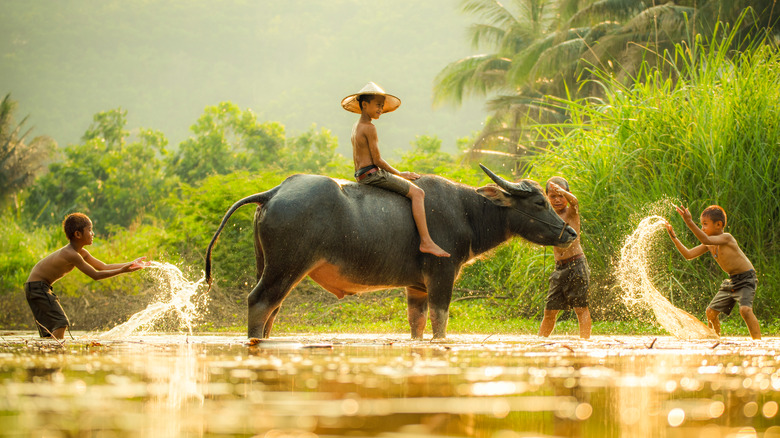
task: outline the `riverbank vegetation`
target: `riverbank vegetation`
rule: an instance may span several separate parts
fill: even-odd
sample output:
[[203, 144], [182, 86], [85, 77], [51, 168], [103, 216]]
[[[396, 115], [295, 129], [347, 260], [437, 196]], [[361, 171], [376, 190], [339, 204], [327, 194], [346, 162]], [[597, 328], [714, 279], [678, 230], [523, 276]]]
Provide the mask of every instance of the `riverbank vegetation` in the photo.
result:
[[[695, 216], [709, 204], [721, 204], [729, 215], [728, 228], [757, 269], [760, 284], [753, 309], [765, 328], [776, 331], [780, 304], [780, 231], [774, 225], [780, 218], [780, 55], [771, 38], [742, 42], [740, 51], [734, 49], [739, 33], [717, 31], [711, 45], [701, 40], [677, 45], [654, 62], [639, 64], [633, 82], [593, 67], [586, 86], [601, 88], [598, 96], [548, 97], [543, 105], [567, 115], [564, 120], [524, 127], [543, 146], [521, 157], [481, 156], [486, 165], [506, 178], [528, 177], [541, 182], [554, 175], [565, 176], [582, 204], [583, 245], [591, 267], [591, 310], [597, 323], [593, 332], [659, 333], [648, 314], [625, 307], [614, 277], [614, 266], [624, 239], [644, 216], [658, 213], [670, 219], [687, 247], [697, 243], [673, 211], [671, 202], [687, 204]], [[239, 198], [274, 187], [294, 172], [319, 173], [350, 180], [351, 160], [336, 153], [336, 138], [324, 127], [291, 138], [280, 123], [258, 120], [253, 112], [226, 101], [207, 108], [192, 126], [190, 138], [172, 148], [161, 131], [126, 126], [126, 110], [116, 109], [98, 113], [79, 143], [59, 149], [45, 171], [24, 188], [3, 194], [0, 253], [1, 327], [32, 328], [21, 288], [32, 266], [42, 257], [66, 243], [59, 224], [68, 212], [83, 211], [92, 217], [97, 235], [90, 251], [104, 261], [119, 262], [143, 255], [179, 266], [193, 281], [201, 276], [205, 249], [225, 211]], [[496, 330], [534, 333], [543, 310], [548, 277], [553, 268], [552, 250], [515, 239], [463, 269], [455, 290], [449, 331], [489, 332]], [[346, 330], [351, 327], [407, 331], [402, 291], [380, 292], [376, 297], [350, 297], [340, 302], [306, 278], [291, 294], [274, 329], [280, 331]], [[246, 322], [245, 298], [255, 281], [251, 207], [234, 214], [213, 254], [215, 285], [202, 329], [244, 329]], [[149, 279], [142, 272], [95, 283], [77, 272], [57, 283], [56, 289], [77, 329], [102, 329], [117, 324], [156, 298], [147, 292]], [[724, 275], [710, 257], [686, 262], [667, 240], [661, 240], [650, 258], [658, 287], [677, 306], [700, 317]], [[490, 182], [477, 166], [472, 147], [482, 135], [460, 140], [462, 154], [445, 154], [436, 136], [419, 136], [409, 151], [393, 163], [397, 168], [437, 174], [475, 187]], [[6, 154], [1, 166], [34, 144], [6, 117], [1, 133]], [[743, 325], [736, 312], [724, 327], [724, 334], [743, 335]], [[569, 331], [565, 315], [559, 330]]]

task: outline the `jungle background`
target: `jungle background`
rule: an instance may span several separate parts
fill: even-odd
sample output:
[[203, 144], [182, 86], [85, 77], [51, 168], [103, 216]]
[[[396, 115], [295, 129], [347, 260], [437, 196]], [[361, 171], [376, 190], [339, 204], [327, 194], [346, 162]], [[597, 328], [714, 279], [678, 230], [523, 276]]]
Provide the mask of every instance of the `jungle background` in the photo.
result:
[[[129, 261], [141, 255], [178, 266], [193, 280], [202, 276], [205, 249], [224, 213], [236, 199], [273, 187], [293, 173], [318, 173], [350, 180], [349, 130], [356, 117], [337, 106], [340, 99], [372, 80], [403, 99], [402, 109], [377, 121], [381, 150], [396, 168], [440, 175], [476, 187], [490, 182], [477, 166], [481, 162], [508, 179], [565, 176], [582, 204], [582, 240], [591, 268], [591, 307], [598, 334], [653, 329], [647, 313], [625, 307], [613, 270], [623, 241], [645, 215], [659, 213], [670, 218], [687, 247], [697, 243], [670, 207], [672, 201], [688, 204], [695, 217], [706, 205], [719, 204], [729, 213], [728, 227], [759, 272], [759, 290], [753, 306], [766, 335], [777, 334], [780, 305], [780, 263], [777, 222], [780, 217], [780, 62], [775, 1], [514, 0], [503, 3], [487, 0], [364, 3], [346, 0], [324, 3], [301, 1], [284, 2], [82, 1], [68, 2], [4, 2], [0, 25], [0, 90], [6, 90], [0, 111], [0, 328], [33, 329], [22, 286], [34, 263], [66, 243], [60, 222], [69, 212], [82, 211], [93, 219], [96, 237], [90, 252], [105, 262]], [[515, 239], [465, 268], [456, 284], [449, 331], [534, 333], [538, 326], [553, 262], [551, 250]], [[337, 299], [306, 278], [290, 295], [277, 321], [275, 331], [358, 330], [408, 330], [402, 289]], [[234, 214], [213, 253], [215, 285], [200, 330], [246, 330], [246, 295], [255, 283], [250, 207]], [[54, 285], [76, 330], [110, 329], [157, 298], [144, 271], [97, 282], [76, 271]], [[724, 275], [708, 256], [687, 263], [666, 239], [652, 253], [657, 285], [674, 304], [700, 317]], [[736, 312], [725, 332], [746, 334]]]

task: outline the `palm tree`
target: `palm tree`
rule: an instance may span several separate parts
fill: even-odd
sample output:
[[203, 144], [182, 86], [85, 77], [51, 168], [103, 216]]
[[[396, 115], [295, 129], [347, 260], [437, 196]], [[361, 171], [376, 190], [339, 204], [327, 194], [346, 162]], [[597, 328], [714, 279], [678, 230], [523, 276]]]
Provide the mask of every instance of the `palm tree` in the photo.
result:
[[16, 196], [19, 191], [32, 183], [37, 175], [44, 167], [45, 160], [50, 156], [56, 146], [54, 140], [49, 137], [43, 136], [36, 137], [26, 143], [27, 137], [32, 129], [22, 132], [27, 116], [18, 124], [14, 123], [13, 115], [17, 103], [11, 100], [8, 93], [0, 104], [0, 204], [5, 204], [11, 197], [17, 203]]
[[466, 96], [489, 97], [488, 108], [492, 114], [472, 149], [472, 153], [504, 154], [514, 159], [538, 148], [533, 133], [525, 128], [530, 124], [561, 121], [566, 114], [544, 103], [546, 95], [565, 97], [576, 88], [575, 71], [582, 55], [596, 40], [616, 27], [618, 23], [608, 22], [571, 28], [571, 21], [582, 9], [599, 7], [609, 11], [611, 16], [622, 17], [632, 13], [644, 4], [637, 0], [514, 0], [506, 5], [496, 0], [463, 0], [462, 7], [464, 12], [477, 15], [481, 21], [470, 28], [472, 44], [476, 48], [488, 47], [488, 52], [459, 60], [445, 67], [436, 78], [434, 86], [434, 103], [441, 104], [446, 102], [459, 105]]
[[[627, 83], [633, 82], [642, 67], [659, 67], [674, 70], [664, 53], [674, 51], [675, 43], [688, 43], [694, 34], [713, 35], [719, 22], [740, 27], [742, 38], [736, 38], [736, 45], [746, 40], [756, 29], [778, 33], [779, 0], [682, 0], [675, 3], [670, 0], [515, 0], [506, 6], [496, 0], [464, 0], [461, 7], [481, 20], [470, 28], [474, 48], [488, 48], [487, 52], [453, 62], [441, 71], [434, 82], [434, 102], [459, 105], [466, 96], [488, 97], [487, 108], [491, 114], [480, 137], [473, 144], [472, 153], [500, 154], [513, 160], [517, 171], [520, 156], [546, 146], [537, 142], [530, 125], [561, 122], [566, 119], [565, 111], [549, 103], [550, 98], [572, 99], [585, 96], [598, 96], [603, 90], [590, 79], [594, 69], [610, 74]], [[750, 15], [740, 16], [748, 7], [752, 7]]]

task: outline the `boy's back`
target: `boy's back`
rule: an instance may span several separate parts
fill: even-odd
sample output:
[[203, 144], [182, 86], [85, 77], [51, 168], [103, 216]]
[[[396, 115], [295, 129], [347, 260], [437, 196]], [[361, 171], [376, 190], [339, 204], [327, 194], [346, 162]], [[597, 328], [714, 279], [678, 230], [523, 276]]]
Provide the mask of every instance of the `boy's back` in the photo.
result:
[[360, 169], [374, 164], [372, 157], [371, 151], [369, 146], [370, 142], [369, 138], [378, 139], [376, 127], [369, 121], [359, 120], [354, 126], [352, 132], [351, 141], [353, 149], [353, 159], [356, 172]]
[[36, 264], [31, 271], [29, 276], [26, 282], [44, 281], [51, 285], [73, 270], [77, 266], [74, 262], [74, 257], [83, 258], [85, 257], [76, 252], [76, 250], [69, 245], [66, 246], [50, 254]]

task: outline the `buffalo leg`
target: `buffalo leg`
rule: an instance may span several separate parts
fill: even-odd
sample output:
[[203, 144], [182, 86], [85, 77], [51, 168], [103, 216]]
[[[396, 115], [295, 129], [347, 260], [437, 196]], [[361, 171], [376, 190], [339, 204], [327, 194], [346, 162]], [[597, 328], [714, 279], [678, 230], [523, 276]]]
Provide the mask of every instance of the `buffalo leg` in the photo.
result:
[[443, 273], [434, 278], [430, 278], [427, 282], [428, 301], [432, 331], [433, 333], [433, 339], [442, 339], [446, 338], [446, 330], [449, 312], [449, 307], [452, 296], [452, 291], [455, 275], [450, 276]]
[[258, 283], [248, 296], [248, 337], [263, 338], [268, 338], [275, 318], [283, 301], [292, 289], [305, 275], [305, 271], [301, 270], [299, 275], [293, 276], [282, 274], [277, 274], [278, 270], [271, 269], [267, 266], [262, 277]]
[[428, 300], [427, 293], [419, 289], [410, 287], [407, 290], [407, 303], [408, 319], [411, 329], [411, 337], [415, 340], [422, 340], [428, 312]]
[[256, 281], [259, 282], [263, 274], [265, 261], [264, 256], [262, 244], [260, 238], [260, 227], [261, 229], [260, 217], [262, 213], [262, 207], [258, 206], [255, 212], [254, 219], [254, 247], [256, 259]]
[[269, 338], [275, 319], [278, 314], [280, 309], [281, 309], [281, 303], [271, 314], [266, 322], [264, 327], [263, 330], [263, 338]]

